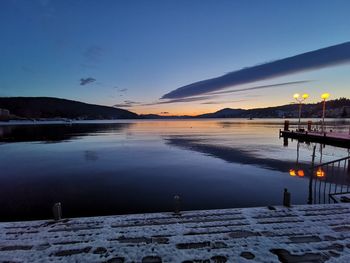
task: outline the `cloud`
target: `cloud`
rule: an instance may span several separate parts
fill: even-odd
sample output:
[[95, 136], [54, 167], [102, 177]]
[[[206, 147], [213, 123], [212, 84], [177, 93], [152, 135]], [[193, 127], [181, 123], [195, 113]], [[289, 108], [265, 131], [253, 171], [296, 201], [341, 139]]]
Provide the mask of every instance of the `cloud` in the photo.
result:
[[117, 104], [113, 105], [113, 107], [122, 108], [126, 108], [133, 107], [133, 105], [126, 104], [124, 103], [120, 103], [122, 104]]
[[96, 81], [97, 80], [91, 77], [87, 77], [89, 78], [81, 78], [80, 81], [80, 85], [83, 85], [81, 86], [86, 85], [92, 83]]
[[141, 104], [141, 102], [139, 102], [128, 100], [124, 100], [125, 103], [134, 104]]
[[242, 100], [221, 101], [213, 101], [203, 102], [200, 104], [214, 105], [218, 104], [233, 103], [242, 102], [247, 101], [246, 99], [242, 99]]
[[165, 111], [161, 112], [159, 113], [161, 114], [169, 114], [169, 112]]
[[[291, 85], [296, 85], [310, 82], [312, 80], [300, 80], [302, 81], [297, 81], [280, 83], [265, 85], [252, 87], [233, 90], [228, 90], [217, 92], [211, 92], [204, 96], [198, 96], [183, 98], [167, 100], [162, 100], [158, 102], [146, 104], [143, 104], [148, 106], [151, 105], [165, 104], [174, 103], [178, 103], [191, 102], [212, 99], [218, 96], [212, 96], [215, 95], [220, 95], [230, 93], [245, 91], [260, 89], [270, 88], [275, 87]], [[221, 103], [227, 103], [238, 102], [247, 101], [245, 100], [237, 100], [235, 101], [222, 101]], [[203, 102], [200, 104], [221, 104], [219, 103], [221, 102], [216, 102], [210, 101], [208, 102]]]
[[301, 80], [303, 81], [298, 81], [288, 82], [273, 84], [257, 86], [253, 87], [238, 89], [221, 91], [217, 92], [211, 92], [210, 94], [218, 95], [221, 94], [233, 93], [237, 92], [253, 90], [259, 89], [263, 89], [275, 87], [285, 86], [292, 85], [296, 85], [311, 82], [311, 80]]
[[178, 103], [191, 102], [204, 100], [211, 99], [216, 96], [198, 96], [200, 97], [196, 97], [184, 98], [160, 101], [152, 103], [142, 104], [144, 106], [160, 105], [163, 104]]
[[223, 75], [218, 77], [197, 82], [181, 87], [166, 94], [161, 98], [165, 99], [172, 99], [185, 98], [208, 93], [234, 86], [273, 78], [295, 73], [318, 69], [350, 62], [350, 42], [340, 44], [328, 47], [286, 58], [246, 68]]
[[128, 89], [127, 88], [123, 88], [121, 89], [117, 87], [114, 88], [119, 89], [116, 91], [121, 92], [126, 92]]
[[124, 100], [124, 102], [119, 104], [115, 104], [114, 107], [119, 107], [123, 108], [127, 107], [131, 107], [135, 106], [140, 105], [143, 103], [129, 100]]

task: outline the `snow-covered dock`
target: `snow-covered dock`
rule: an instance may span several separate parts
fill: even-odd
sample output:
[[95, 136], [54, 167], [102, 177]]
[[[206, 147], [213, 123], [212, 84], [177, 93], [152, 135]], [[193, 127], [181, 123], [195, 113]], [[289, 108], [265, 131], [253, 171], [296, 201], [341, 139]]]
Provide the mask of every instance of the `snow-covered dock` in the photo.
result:
[[350, 134], [348, 133], [334, 132], [324, 132], [304, 131], [300, 131], [280, 130], [280, 137], [296, 139], [306, 141], [315, 142], [346, 148], [350, 148]]
[[180, 216], [169, 213], [162, 213], [84, 218], [64, 219], [58, 222], [48, 220], [22, 222], [0, 223], [0, 262], [255, 262], [350, 262], [350, 204], [330, 204], [326, 205], [305, 205], [288, 208], [284, 207], [272, 207], [195, 211], [183, 212]]

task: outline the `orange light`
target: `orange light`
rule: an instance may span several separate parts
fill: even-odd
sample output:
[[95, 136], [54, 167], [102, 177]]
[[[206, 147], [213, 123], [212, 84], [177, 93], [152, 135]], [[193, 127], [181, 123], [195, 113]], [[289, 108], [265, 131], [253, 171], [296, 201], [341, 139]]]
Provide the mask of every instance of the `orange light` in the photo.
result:
[[317, 172], [316, 170], [316, 176], [321, 178], [324, 177], [325, 177], [325, 173], [321, 168], [318, 168]]
[[296, 176], [296, 171], [294, 169], [290, 169], [289, 172], [290, 176]]
[[297, 173], [299, 177], [304, 177], [304, 175], [305, 175], [303, 170], [298, 170]]

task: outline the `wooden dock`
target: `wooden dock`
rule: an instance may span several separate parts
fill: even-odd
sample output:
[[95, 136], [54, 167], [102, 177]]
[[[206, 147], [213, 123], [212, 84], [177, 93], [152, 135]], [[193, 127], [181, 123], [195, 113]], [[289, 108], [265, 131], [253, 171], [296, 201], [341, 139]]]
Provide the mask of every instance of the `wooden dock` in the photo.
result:
[[283, 207], [270, 207], [216, 210], [193, 211], [184, 212], [180, 215], [164, 213], [65, 219], [56, 222], [52, 220], [4, 223], [0, 223], [0, 262], [141, 262], [145, 263], [156, 262], [282, 262], [350, 262], [350, 204], [341, 203], [324, 205], [302, 205], [289, 208]]
[[350, 148], [350, 134], [348, 133], [332, 132], [326, 132], [306, 131], [280, 130], [280, 137], [296, 139], [298, 140], [310, 142], [314, 142], [335, 146], [345, 148]]

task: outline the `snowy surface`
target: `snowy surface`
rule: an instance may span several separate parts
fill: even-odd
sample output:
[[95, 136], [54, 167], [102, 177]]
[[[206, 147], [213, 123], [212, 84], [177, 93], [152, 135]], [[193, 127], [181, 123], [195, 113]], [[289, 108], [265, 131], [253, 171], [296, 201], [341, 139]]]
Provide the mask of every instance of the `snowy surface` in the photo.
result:
[[295, 206], [291, 208], [279, 207], [272, 207], [195, 211], [184, 212], [179, 216], [167, 213], [65, 219], [58, 222], [50, 221], [37, 221], [0, 223], [0, 262], [158, 262], [277, 262], [281, 261], [286, 262], [350, 262], [350, 204], [330, 204], [326, 205], [311, 205]]

